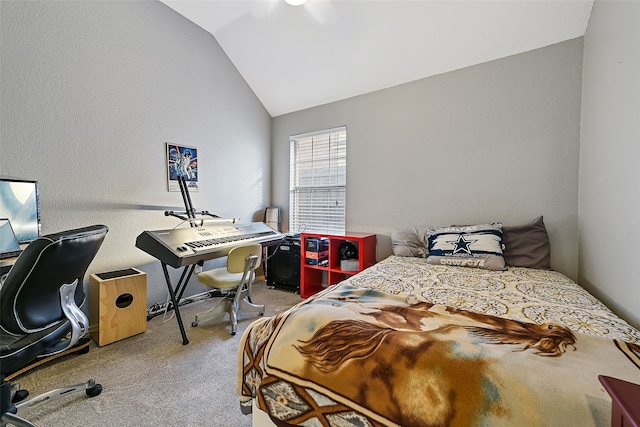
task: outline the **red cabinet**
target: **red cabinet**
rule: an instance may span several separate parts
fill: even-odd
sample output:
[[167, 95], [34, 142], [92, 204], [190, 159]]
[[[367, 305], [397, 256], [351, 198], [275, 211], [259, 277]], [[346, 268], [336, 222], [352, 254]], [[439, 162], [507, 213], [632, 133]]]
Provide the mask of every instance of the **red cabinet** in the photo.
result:
[[[334, 285], [351, 276], [375, 264], [376, 260], [376, 235], [372, 234], [352, 232], [339, 235], [335, 235], [316, 233], [301, 233], [300, 295], [305, 299], [330, 285]], [[349, 242], [357, 248], [357, 259], [341, 262], [340, 255], [340, 249], [344, 242]], [[325, 238], [327, 255], [326, 262], [321, 262], [324, 258], [318, 253], [318, 249], [323, 250], [322, 245], [317, 242]]]

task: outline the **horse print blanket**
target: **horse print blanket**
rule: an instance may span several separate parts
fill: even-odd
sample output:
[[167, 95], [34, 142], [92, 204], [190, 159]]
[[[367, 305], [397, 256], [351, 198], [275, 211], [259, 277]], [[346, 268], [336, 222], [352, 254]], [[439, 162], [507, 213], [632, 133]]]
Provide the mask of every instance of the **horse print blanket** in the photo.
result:
[[640, 383], [639, 347], [635, 344], [577, 333], [558, 323], [536, 324], [468, 311], [373, 290], [354, 287], [344, 283], [332, 287], [274, 317], [258, 319], [245, 331], [240, 345], [238, 390], [242, 403], [255, 399], [258, 407], [269, 415], [276, 425], [333, 426], [480, 426], [610, 425], [611, 399], [598, 381], [598, 374]]

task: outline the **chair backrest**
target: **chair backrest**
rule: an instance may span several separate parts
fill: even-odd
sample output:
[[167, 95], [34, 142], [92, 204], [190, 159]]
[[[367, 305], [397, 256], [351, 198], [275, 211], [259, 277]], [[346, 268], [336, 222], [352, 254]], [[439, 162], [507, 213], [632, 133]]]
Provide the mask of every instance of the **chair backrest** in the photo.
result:
[[258, 260], [255, 267], [257, 269], [260, 265], [262, 254], [262, 246], [259, 244], [252, 244], [250, 245], [239, 246], [231, 249], [228, 254], [227, 265], [227, 271], [230, 273], [242, 273], [245, 269], [245, 260], [250, 256], [258, 256]]
[[83, 280], [88, 267], [97, 253], [108, 231], [108, 227], [101, 224], [43, 236], [30, 243], [21, 254], [8, 274], [0, 291], [0, 320], [2, 328], [10, 333], [20, 334], [42, 330], [65, 318], [60, 302], [59, 289], [64, 285], [78, 281], [75, 294], [76, 304], [80, 307], [84, 303], [85, 295], [83, 287]]

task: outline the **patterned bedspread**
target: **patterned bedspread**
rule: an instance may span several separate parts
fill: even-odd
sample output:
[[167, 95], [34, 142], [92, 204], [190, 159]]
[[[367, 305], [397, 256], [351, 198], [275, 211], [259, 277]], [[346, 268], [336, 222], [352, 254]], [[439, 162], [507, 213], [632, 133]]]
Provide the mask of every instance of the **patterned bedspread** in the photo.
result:
[[259, 319], [244, 332], [239, 351], [239, 394], [242, 402], [255, 398], [258, 405], [279, 425], [332, 426], [513, 425], [609, 425], [611, 400], [596, 378], [602, 374], [640, 384], [639, 333], [564, 276], [554, 272], [520, 269], [491, 273], [467, 268], [426, 265], [418, 259], [392, 257], [272, 318]]
[[492, 271], [474, 268], [444, 266], [427, 264], [424, 258], [390, 256], [367, 270], [346, 280], [352, 286], [379, 290], [396, 295], [412, 295], [437, 304], [449, 305], [467, 310], [528, 322], [542, 323], [551, 321], [561, 323], [574, 331], [633, 343], [640, 342], [640, 332], [618, 317], [600, 301], [563, 274], [553, 271], [511, 267], [504, 271]]

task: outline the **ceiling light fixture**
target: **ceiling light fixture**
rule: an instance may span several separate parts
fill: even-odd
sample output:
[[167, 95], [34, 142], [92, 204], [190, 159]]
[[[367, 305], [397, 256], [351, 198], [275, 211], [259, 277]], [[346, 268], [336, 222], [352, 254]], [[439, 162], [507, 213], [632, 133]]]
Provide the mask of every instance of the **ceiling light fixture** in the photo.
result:
[[289, 4], [294, 6], [298, 6], [303, 4], [307, 1], [305, 0], [285, 0], [285, 2]]

